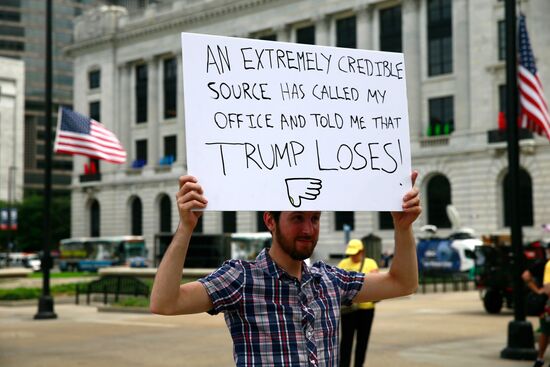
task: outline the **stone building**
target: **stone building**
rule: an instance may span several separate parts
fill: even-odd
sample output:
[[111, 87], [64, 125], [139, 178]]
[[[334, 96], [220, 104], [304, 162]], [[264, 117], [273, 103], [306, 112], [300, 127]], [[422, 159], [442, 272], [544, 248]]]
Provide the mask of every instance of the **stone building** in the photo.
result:
[[[73, 236], [143, 233], [151, 247], [156, 234], [174, 231], [178, 220], [174, 199], [178, 177], [186, 172], [180, 36], [181, 31], [323, 45], [403, 52], [405, 56], [413, 168], [419, 169], [424, 211], [415, 228], [428, 224], [437, 224], [444, 236], [452, 230], [444, 208], [451, 202], [461, 215], [462, 225], [474, 228], [478, 234], [505, 232], [508, 224], [505, 200], [507, 165], [506, 143], [497, 129], [499, 112], [505, 109], [504, 2], [496, 0], [358, 0], [354, 1], [334, 0], [185, 0], [155, 3], [142, 12], [129, 14], [124, 8], [105, 6], [86, 13], [77, 21], [74, 44], [66, 50], [74, 59], [74, 108], [82, 113], [95, 115], [119, 136], [130, 157], [128, 165], [118, 166], [102, 163], [98, 173], [84, 175], [85, 158], [75, 157], [72, 188], [72, 232]], [[522, 130], [521, 151], [521, 173], [522, 219], [526, 239], [541, 237], [541, 224], [550, 222], [550, 143], [545, 139]], [[314, 257], [325, 259], [341, 254], [344, 248], [344, 224], [351, 226], [351, 237], [361, 237], [372, 233], [382, 238], [384, 250], [392, 251], [392, 229], [388, 213], [356, 212], [327, 212], [322, 215], [322, 235]], [[550, 13], [550, 2], [543, 0], [521, 1], [521, 10], [525, 13], [540, 75], [548, 95], [550, 91], [550, 29], [545, 15]], [[263, 228], [256, 212], [207, 212], [199, 230], [205, 233], [254, 232]]]
[[25, 69], [23, 61], [0, 57], [0, 201], [10, 202], [21, 201], [23, 194], [23, 172], [22, 168], [23, 158], [23, 139], [24, 135], [23, 126], [24, 99], [25, 85]]

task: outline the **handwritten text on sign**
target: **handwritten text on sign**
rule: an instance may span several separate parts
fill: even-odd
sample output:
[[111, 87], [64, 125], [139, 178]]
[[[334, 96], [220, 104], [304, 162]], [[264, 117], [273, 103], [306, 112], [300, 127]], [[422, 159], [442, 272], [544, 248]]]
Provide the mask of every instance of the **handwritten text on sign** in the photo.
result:
[[410, 149], [404, 62], [401, 54], [182, 33], [183, 74], [188, 172], [198, 178], [205, 191], [209, 210], [401, 210], [402, 197], [410, 188]]

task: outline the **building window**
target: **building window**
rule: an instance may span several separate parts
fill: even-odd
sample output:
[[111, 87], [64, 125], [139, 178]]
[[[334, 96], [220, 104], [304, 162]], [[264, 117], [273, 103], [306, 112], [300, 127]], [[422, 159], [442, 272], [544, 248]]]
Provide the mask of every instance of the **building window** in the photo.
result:
[[271, 41], [277, 41], [277, 35], [275, 34], [268, 34], [270, 35], [266, 35], [259, 37], [260, 40]]
[[176, 57], [164, 60], [164, 118], [171, 118], [176, 117], [177, 111], [177, 60]]
[[147, 88], [148, 82], [148, 76], [147, 65], [142, 64], [136, 66], [136, 85], [135, 89], [136, 107], [136, 123], [143, 123], [147, 121], [147, 96], [148, 92]]
[[344, 225], [348, 225], [350, 227], [350, 231], [354, 229], [354, 212], [350, 211], [347, 211], [343, 212], [335, 212], [335, 230], [340, 231], [344, 230]]
[[98, 201], [97, 200], [93, 200], [90, 207], [90, 236], [93, 237], [99, 237], [100, 235], [100, 206]]
[[507, 93], [506, 89], [506, 85], [505, 84], [503, 85], [499, 85], [499, 111], [502, 112], [506, 113], [506, 102], [507, 98], [506, 93]]
[[393, 229], [393, 219], [391, 215], [391, 212], [380, 212], [378, 213], [379, 225], [379, 229], [382, 230], [389, 230]]
[[100, 87], [100, 70], [93, 70], [88, 73], [89, 89], [95, 89]]
[[439, 228], [452, 228], [446, 211], [447, 205], [451, 204], [451, 187], [448, 179], [444, 175], [439, 174], [430, 179], [427, 186], [427, 195], [428, 223], [436, 226]]
[[264, 212], [262, 211], [257, 211], [256, 213], [257, 227], [256, 225], [257, 232], [264, 232], [269, 231], [269, 230], [265, 224], [263, 217]]
[[401, 6], [395, 6], [393, 7], [384, 9], [380, 11], [380, 51], [398, 52], [402, 52], [402, 17]]
[[296, 42], [302, 44], [306, 44], [315, 45], [315, 26], [311, 25], [306, 27], [298, 28], [296, 31]]
[[100, 159], [90, 158], [89, 157], [87, 165], [85, 162], [84, 167], [84, 174], [87, 175], [92, 175], [96, 176], [101, 173], [100, 172]]
[[[532, 187], [532, 181], [528, 172], [520, 167], [519, 174], [519, 196], [520, 206], [519, 210], [520, 222], [522, 226], [533, 226], [533, 210]], [[509, 200], [509, 180], [510, 176], [507, 172], [503, 180], [503, 190], [504, 224], [505, 227], [510, 227], [511, 223], [511, 210]]]
[[352, 48], [356, 48], [357, 44], [356, 37], [356, 16], [352, 16], [347, 18], [339, 19], [336, 22], [336, 46], [339, 47]]
[[142, 222], [142, 215], [143, 217], [142, 208], [142, 203], [139, 197], [135, 197], [131, 203], [131, 235], [143, 235]]
[[177, 160], [177, 138], [176, 134], [171, 136], [165, 136], [164, 139], [164, 160], [165, 158], [167, 165], [168, 163], [170, 164]]
[[506, 21], [502, 20], [498, 22], [498, 60], [505, 60], [506, 56], [506, 31], [505, 22]]
[[100, 122], [101, 122], [100, 109], [100, 103], [99, 101], [89, 102], [89, 117], [94, 120]]
[[453, 68], [452, 49], [452, 7], [451, 0], [428, 0], [428, 70], [429, 76], [434, 76], [444, 74], [451, 73]]
[[141, 140], [136, 140], [135, 145], [135, 159], [132, 165], [133, 168], [140, 168], [146, 165], [147, 163], [147, 158], [148, 152], [147, 145], [147, 141], [148, 140], [145, 139]]
[[171, 203], [170, 199], [168, 195], [163, 195], [160, 201], [159, 208], [160, 216], [159, 220], [160, 220], [159, 226], [160, 232], [165, 233], [171, 233]]
[[429, 99], [429, 116], [430, 120], [427, 135], [429, 136], [448, 135], [454, 131], [454, 115], [453, 96], [448, 97]]
[[222, 212], [222, 229], [223, 233], [233, 233], [237, 232], [237, 215], [235, 211], [226, 211]]

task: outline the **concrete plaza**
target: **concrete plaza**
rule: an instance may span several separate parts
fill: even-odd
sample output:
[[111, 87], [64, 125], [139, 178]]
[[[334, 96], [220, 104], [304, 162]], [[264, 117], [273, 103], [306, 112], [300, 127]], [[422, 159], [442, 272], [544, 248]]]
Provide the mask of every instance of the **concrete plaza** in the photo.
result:
[[[188, 316], [166, 317], [147, 314], [99, 312], [92, 306], [65, 304], [56, 304], [57, 320], [34, 321], [37, 306], [0, 307], [0, 367], [113, 366], [126, 367], [151, 366], [172, 366], [213, 367], [233, 365], [231, 341], [222, 315], [212, 316], [201, 314]], [[531, 366], [533, 362], [504, 360], [499, 358], [500, 351], [506, 344], [508, 322], [514, 317], [509, 310], [499, 315], [489, 315], [484, 312], [477, 292], [467, 292], [420, 294], [401, 299], [385, 301], [378, 304], [366, 364], [371, 367], [403, 366], [412, 367], [458, 366], [462, 367], [511, 366]], [[530, 319], [536, 329], [538, 320]]]

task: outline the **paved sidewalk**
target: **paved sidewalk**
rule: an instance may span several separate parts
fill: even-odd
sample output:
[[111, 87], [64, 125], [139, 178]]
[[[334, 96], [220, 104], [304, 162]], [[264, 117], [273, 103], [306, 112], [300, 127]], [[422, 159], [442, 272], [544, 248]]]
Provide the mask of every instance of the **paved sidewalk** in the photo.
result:
[[[158, 367], [171, 366], [212, 367], [233, 366], [231, 341], [222, 316], [197, 315], [170, 317], [141, 314], [115, 313], [99, 313], [94, 306], [56, 305], [57, 320], [36, 321], [32, 319], [37, 307], [0, 307], [0, 367], [116, 366], [126, 367], [151, 366]], [[487, 315], [483, 309], [477, 293], [471, 292], [421, 294], [402, 299], [380, 302], [377, 307], [366, 366], [375, 367], [405, 366], [410, 367], [444, 367], [531, 366], [533, 362], [504, 360], [499, 358], [499, 353], [506, 345], [506, 333], [508, 322], [514, 317], [509, 310], [500, 315]], [[536, 319], [530, 319], [536, 328]]]

